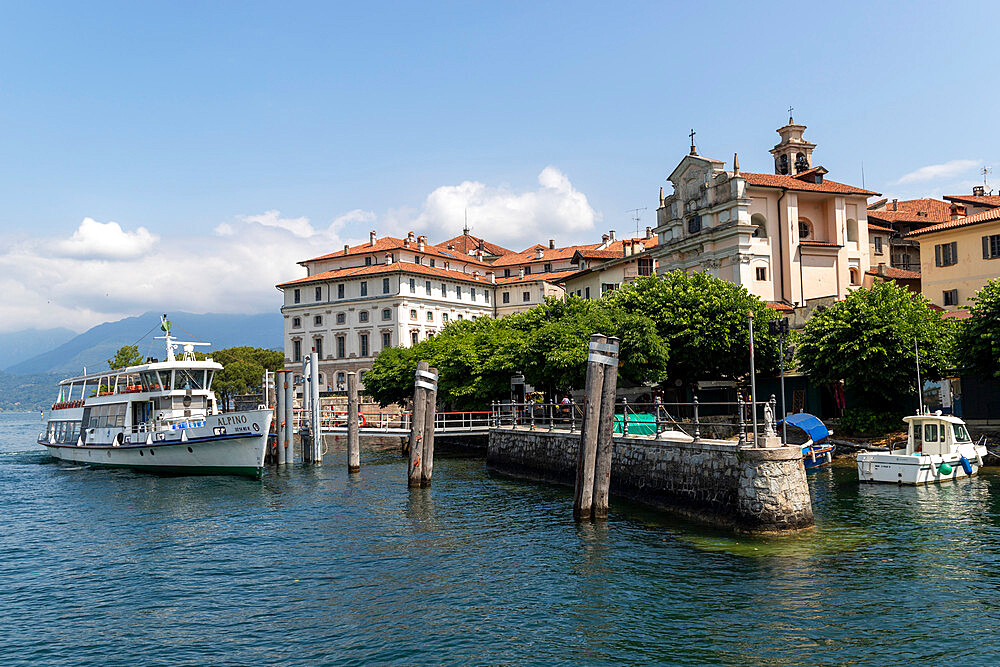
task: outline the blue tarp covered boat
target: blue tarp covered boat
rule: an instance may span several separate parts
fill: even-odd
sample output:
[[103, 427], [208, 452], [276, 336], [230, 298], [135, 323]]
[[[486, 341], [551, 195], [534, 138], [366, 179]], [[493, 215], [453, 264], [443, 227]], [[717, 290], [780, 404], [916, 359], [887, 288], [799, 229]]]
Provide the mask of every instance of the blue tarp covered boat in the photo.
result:
[[[824, 442], [832, 433], [818, 417], [807, 413], [798, 413], [786, 417], [787, 424], [804, 431], [808, 438], [807, 442], [802, 445], [805, 469], [809, 470], [830, 464], [835, 446]], [[781, 420], [777, 423], [781, 425]]]

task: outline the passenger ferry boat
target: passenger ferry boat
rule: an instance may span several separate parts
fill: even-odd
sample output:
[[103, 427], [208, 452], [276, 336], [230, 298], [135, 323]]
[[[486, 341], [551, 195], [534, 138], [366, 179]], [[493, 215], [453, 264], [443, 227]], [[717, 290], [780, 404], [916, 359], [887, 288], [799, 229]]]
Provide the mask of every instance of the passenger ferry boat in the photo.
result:
[[[52, 406], [46, 431], [37, 439], [54, 458], [93, 466], [126, 467], [155, 472], [179, 474], [233, 474], [261, 478], [272, 412], [266, 409], [221, 413], [211, 386], [214, 375], [223, 367], [209, 358], [201, 361], [195, 359], [194, 346], [209, 344], [177, 341], [170, 334], [170, 323], [164, 315], [161, 322], [166, 348], [166, 361], [149, 360], [145, 364], [69, 378], [60, 382], [58, 399]], [[183, 346], [181, 359], [175, 358], [178, 346]]]
[[972, 443], [964, 422], [960, 418], [943, 414], [939, 411], [933, 414], [926, 413], [903, 417], [908, 426], [908, 437], [905, 447], [887, 452], [860, 452], [857, 457], [859, 479], [863, 482], [881, 482], [912, 485], [938, 482], [976, 475], [983, 464], [983, 459], [988, 453], [984, 446]]

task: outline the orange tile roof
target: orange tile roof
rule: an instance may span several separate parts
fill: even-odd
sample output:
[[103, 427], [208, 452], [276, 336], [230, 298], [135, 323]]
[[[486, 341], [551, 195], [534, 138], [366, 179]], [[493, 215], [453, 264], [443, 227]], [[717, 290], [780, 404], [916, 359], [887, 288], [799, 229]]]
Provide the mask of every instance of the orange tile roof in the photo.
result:
[[[608, 260], [624, 257], [624, 241], [640, 241], [647, 250], [656, 246], [658, 240], [656, 235], [649, 239], [644, 238], [626, 239], [617, 240], [608, 244], [605, 249], [598, 249], [601, 244], [590, 244], [564, 247], [553, 249], [543, 245], [537, 244], [517, 253], [510, 254], [496, 260], [492, 265], [497, 267], [514, 266], [557, 260], [571, 259], [578, 251], [586, 259], [604, 259]], [[536, 249], [542, 249], [542, 258], [536, 257]]]
[[414, 241], [407, 246], [405, 239], [393, 237], [378, 237], [374, 246], [369, 243], [365, 243], [350, 247], [346, 251], [342, 250], [305, 260], [299, 264], [333, 258], [384, 252], [393, 250], [404, 249], [417, 253], [467, 261], [476, 261], [467, 256], [463, 256], [459, 253], [447, 251], [437, 246], [425, 244], [423, 252], [419, 250], [418, 242]]
[[277, 288], [323, 281], [396, 273], [411, 273], [478, 284], [485, 286], [492, 286], [484, 270], [480, 275], [480, 279], [476, 280], [472, 274], [463, 272], [407, 262], [394, 262], [390, 264], [378, 264], [369, 266], [351, 267], [332, 270], [306, 277], [289, 281], [276, 285]]
[[883, 223], [902, 222], [929, 224], [935, 224], [949, 220], [951, 213], [951, 205], [946, 202], [931, 198], [896, 201], [896, 208], [892, 210], [893, 203], [886, 203], [876, 208], [870, 208], [867, 212], [868, 219]]
[[977, 196], [975, 195], [966, 196], [962, 195], [954, 195], [952, 196], [944, 196], [944, 198], [950, 201], [971, 204], [978, 206], [988, 206], [995, 207], [1000, 206], [1000, 196], [994, 195]]
[[884, 232], [891, 233], [895, 231], [891, 228], [890, 228], [870, 223], [869, 221], [868, 226], [869, 231]]
[[439, 248], [446, 250], [449, 244], [453, 245], [455, 251], [463, 255], [469, 255], [470, 251], [473, 254], [481, 242], [486, 253], [497, 256], [502, 256], [516, 253], [514, 251], [489, 242], [479, 237], [463, 234], [435, 245]]
[[783, 188], [792, 190], [817, 192], [837, 194], [878, 195], [879, 193], [824, 179], [823, 183], [813, 183], [799, 179], [793, 176], [772, 174], [765, 174], [740, 171], [739, 176], [745, 179], [749, 185], [764, 187]]
[[792, 312], [796, 309], [792, 305], [781, 302], [770, 301], [765, 303], [771, 309], [783, 312]]
[[914, 237], [920, 235], [954, 229], [992, 221], [1000, 220], [1000, 207], [972, 215], [915, 230], [905, 235], [906, 238]]
[[574, 273], [570, 271], [563, 271], [559, 272], [534, 273], [523, 276], [497, 277], [497, 285], [510, 285], [520, 283], [536, 282], [541, 281], [554, 282], [561, 282], [564, 278]]
[[879, 274], [877, 270], [870, 270], [866, 272], [869, 275], [891, 279], [904, 280], [914, 280], [922, 278], [920, 272], [896, 268], [886, 266], [884, 275]]

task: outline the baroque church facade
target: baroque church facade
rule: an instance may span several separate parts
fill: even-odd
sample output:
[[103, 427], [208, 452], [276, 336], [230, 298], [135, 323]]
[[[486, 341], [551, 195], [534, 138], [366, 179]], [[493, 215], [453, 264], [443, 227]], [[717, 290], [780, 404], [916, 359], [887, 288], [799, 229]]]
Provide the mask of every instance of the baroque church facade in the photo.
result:
[[770, 151], [774, 161], [774, 174], [740, 172], [738, 156], [734, 156], [733, 169], [727, 170], [724, 162], [698, 154], [692, 138], [691, 149], [667, 178], [674, 192], [665, 197], [661, 188], [656, 231], [659, 240], [654, 252], [660, 274], [671, 271], [704, 272], [743, 286], [765, 301], [806, 314], [812, 307], [844, 298], [853, 289], [861, 287], [870, 265], [866, 210], [868, 197], [879, 194], [824, 178], [828, 170], [813, 164], [814, 145], [803, 138], [806, 126], [790, 122], [777, 130], [781, 141]]

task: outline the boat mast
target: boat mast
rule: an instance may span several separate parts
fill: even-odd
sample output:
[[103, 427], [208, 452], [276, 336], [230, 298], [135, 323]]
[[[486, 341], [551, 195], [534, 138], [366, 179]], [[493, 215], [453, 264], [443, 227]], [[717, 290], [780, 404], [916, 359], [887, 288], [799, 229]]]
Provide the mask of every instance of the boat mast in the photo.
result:
[[914, 336], [914, 342], [916, 366], [917, 378], [917, 388], [919, 412], [922, 415], [924, 411], [922, 399], [922, 386], [919, 361], [919, 350], [916, 336]]

